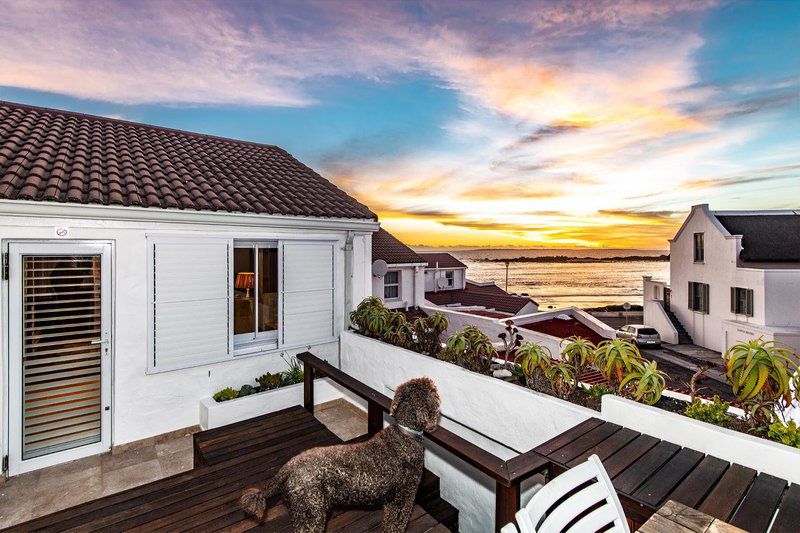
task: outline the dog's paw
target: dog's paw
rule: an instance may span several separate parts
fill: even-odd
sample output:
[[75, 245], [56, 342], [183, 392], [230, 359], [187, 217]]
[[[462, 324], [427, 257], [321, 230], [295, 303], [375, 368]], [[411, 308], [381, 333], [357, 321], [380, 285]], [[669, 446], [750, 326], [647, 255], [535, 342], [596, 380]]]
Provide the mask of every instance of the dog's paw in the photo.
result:
[[252, 515], [260, 521], [263, 520], [266, 510], [266, 498], [264, 493], [262, 490], [255, 488], [248, 488], [243, 493], [240, 499], [241, 508], [248, 514]]

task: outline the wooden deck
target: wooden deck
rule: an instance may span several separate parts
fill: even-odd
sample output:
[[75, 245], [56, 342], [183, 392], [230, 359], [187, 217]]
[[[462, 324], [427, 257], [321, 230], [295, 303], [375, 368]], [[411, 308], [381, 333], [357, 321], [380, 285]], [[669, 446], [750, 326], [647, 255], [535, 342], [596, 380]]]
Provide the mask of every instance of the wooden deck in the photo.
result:
[[775, 516], [771, 533], [796, 532], [800, 529], [800, 486], [788, 484], [785, 480], [736, 464], [639, 433], [615, 424], [592, 418], [559, 435], [534, 449], [551, 460], [550, 475], [556, 475], [584, 461], [592, 454], [597, 454], [602, 461], [617, 491], [628, 518], [641, 524], [668, 500], [674, 500], [743, 529], [754, 532], [766, 531]]
[[[195, 434], [195, 467], [190, 471], [54, 513], [13, 527], [12, 531], [61, 531], [78, 529], [82, 531], [190, 531], [194, 532], [219, 531], [292, 531], [287, 510], [277, 496], [272, 499], [266, 523], [259, 524], [239, 510], [238, 499], [244, 488], [262, 484], [295, 454], [310, 447], [341, 443], [339, 439], [302, 407], [298, 406], [243, 422]], [[438, 478], [426, 472], [408, 530], [416, 532], [437, 531], [446, 532], [457, 523], [457, 512], [438, 496]], [[382, 515], [379, 509], [342, 509], [334, 512], [328, 523], [328, 531], [378, 531]], [[442, 516], [441, 522], [431, 515]], [[421, 505], [431, 510], [430, 515]]]

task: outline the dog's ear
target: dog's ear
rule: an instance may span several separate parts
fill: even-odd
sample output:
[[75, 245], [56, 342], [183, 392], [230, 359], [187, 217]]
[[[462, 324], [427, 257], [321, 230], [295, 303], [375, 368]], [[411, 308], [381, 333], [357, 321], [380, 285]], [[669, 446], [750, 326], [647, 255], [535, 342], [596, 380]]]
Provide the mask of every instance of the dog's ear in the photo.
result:
[[437, 389], [433, 381], [428, 378], [417, 378], [408, 381], [398, 386], [390, 410], [390, 415], [394, 417], [397, 422], [412, 429], [420, 431], [424, 430], [431, 431], [437, 427], [440, 409], [440, 400]]

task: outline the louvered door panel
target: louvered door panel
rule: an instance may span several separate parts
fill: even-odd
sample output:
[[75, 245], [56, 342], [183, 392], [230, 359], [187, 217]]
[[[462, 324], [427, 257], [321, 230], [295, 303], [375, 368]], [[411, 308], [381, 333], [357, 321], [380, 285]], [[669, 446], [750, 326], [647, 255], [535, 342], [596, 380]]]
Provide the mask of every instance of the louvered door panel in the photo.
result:
[[22, 460], [101, 441], [101, 345], [93, 342], [101, 338], [101, 256], [81, 256], [22, 255]]

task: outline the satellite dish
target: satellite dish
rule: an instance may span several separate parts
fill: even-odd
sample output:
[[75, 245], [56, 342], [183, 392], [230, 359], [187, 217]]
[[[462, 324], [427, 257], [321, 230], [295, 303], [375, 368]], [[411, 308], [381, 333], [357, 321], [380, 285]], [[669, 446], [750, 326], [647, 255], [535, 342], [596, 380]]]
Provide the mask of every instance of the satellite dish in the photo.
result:
[[443, 289], [448, 287], [448, 280], [445, 278], [438, 278], [437, 280], [437, 284], [438, 288]]
[[385, 260], [380, 259], [376, 259], [372, 264], [372, 273], [374, 277], [382, 278], [387, 273], [388, 269], [388, 265]]

